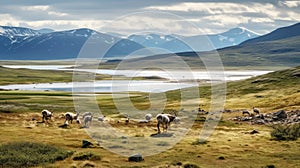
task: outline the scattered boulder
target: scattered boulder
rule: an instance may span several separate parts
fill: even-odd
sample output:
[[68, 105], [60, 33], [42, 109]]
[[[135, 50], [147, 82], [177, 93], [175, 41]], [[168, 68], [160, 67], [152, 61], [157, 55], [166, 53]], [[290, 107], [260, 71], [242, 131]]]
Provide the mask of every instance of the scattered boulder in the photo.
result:
[[276, 120], [286, 119], [287, 117], [287, 115], [285, 111], [283, 110], [279, 110], [281, 111], [275, 112], [273, 114], [273, 119]]
[[225, 160], [225, 157], [221, 156], [217, 159], [220, 160]]
[[62, 128], [68, 128], [68, 124], [65, 123], [59, 126], [57, 127]]
[[173, 133], [161, 133], [157, 134], [159, 133], [153, 133], [155, 134], [151, 134], [150, 137], [156, 138], [163, 137], [172, 137], [173, 135]]
[[293, 73], [292, 76], [295, 77], [300, 77], [300, 71], [297, 71]]
[[86, 148], [92, 145], [92, 143], [86, 140], [82, 140], [82, 148]]
[[286, 112], [285, 110], [279, 110], [279, 111], [271, 113], [267, 113], [250, 116], [237, 116], [231, 119], [231, 120], [236, 121], [246, 122], [247, 121], [251, 123], [252, 124], [291, 124], [300, 122], [300, 110], [290, 111]]
[[129, 155], [128, 161], [131, 162], [140, 162], [144, 160], [141, 154], [135, 154], [130, 156]]
[[260, 132], [256, 130], [253, 130], [249, 133], [252, 134], [258, 134]]
[[101, 122], [105, 121], [104, 120], [104, 117], [98, 117], [98, 119], [97, 120]]

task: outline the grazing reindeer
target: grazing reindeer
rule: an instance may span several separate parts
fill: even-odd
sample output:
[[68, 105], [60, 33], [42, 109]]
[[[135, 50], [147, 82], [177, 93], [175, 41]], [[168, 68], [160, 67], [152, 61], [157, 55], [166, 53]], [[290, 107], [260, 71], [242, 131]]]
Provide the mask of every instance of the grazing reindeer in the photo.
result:
[[168, 127], [169, 127], [171, 122], [173, 122], [176, 117], [177, 116], [174, 116], [170, 114], [158, 114], [156, 117], [158, 123], [157, 124], [158, 134], [162, 133], [161, 132], [160, 129], [160, 125], [162, 125], [163, 129], [163, 131], [167, 131]]
[[90, 127], [90, 124], [91, 126], [93, 116], [91, 115], [85, 115], [83, 119], [84, 123], [84, 127], [87, 128], [88, 128], [88, 122]]
[[75, 113], [77, 114], [70, 112], [66, 112], [65, 115], [65, 124], [68, 125], [68, 122], [71, 121], [71, 124], [73, 120], [76, 120], [77, 123], [80, 123], [79, 117], [79, 113]]
[[82, 118], [85, 118], [85, 116], [90, 116], [94, 115], [90, 112], [85, 112], [82, 114]]
[[44, 109], [41, 113], [42, 115], [42, 122], [45, 122], [45, 120], [48, 121], [48, 119], [52, 119], [51, 118], [53, 114], [54, 113]]
[[126, 113], [127, 117], [125, 121], [126, 124], [128, 124], [130, 120], [130, 118], [128, 114], [127, 115]]

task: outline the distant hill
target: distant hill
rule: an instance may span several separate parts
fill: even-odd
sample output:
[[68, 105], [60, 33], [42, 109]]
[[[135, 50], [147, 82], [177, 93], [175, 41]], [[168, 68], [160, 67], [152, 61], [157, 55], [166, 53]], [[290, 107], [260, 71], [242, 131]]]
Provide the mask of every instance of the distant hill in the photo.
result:
[[290, 26], [280, 28], [273, 31], [265, 35], [255, 38], [248, 40], [242, 43], [241, 45], [245, 45], [246, 44], [262, 42], [271, 41], [285, 39], [291, 37], [300, 36], [300, 23], [295, 24]]

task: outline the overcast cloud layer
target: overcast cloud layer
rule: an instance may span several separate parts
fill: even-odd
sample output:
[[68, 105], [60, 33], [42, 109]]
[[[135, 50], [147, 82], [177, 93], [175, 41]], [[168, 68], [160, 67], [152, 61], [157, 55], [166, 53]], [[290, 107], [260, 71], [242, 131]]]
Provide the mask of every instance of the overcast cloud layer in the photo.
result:
[[[235, 27], [241, 26], [262, 34], [269, 32], [277, 28], [290, 25], [300, 21], [300, 1], [272, 0], [260, 0], [244, 1], [232, 0], [228, 1], [220, 0], [213, 0], [209, 1], [199, 0], [181, 0], [153, 0], [149, 1], [135, 0], [91, 0], [87, 1], [79, 0], [12, 0], [0, 0], [0, 25], [29, 27], [34, 29], [49, 28], [57, 30], [73, 29], [78, 28], [90, 28], [99, 31], [109, 31], [124, 34], [126, 35], [145, 30], [148, 25], [154, 26], [158, 31], [163, 32], [170, 27], [180, 34], [187, 35], [199, 34], [199, 32], [192, 29], [188, 29], [184, 26], [188, 21], [200, 28], [202, 33], [219, 33]], [[167, 15], [142, 15], [139, 13], [147, 11], [170, 13], [180, 17], [167, 17]], [[116, 19], [120, 21], [111, 23]], [[140, 14], [135, 15], [136, 11]], [[125, 16], [130, 15], [130, 17]]]

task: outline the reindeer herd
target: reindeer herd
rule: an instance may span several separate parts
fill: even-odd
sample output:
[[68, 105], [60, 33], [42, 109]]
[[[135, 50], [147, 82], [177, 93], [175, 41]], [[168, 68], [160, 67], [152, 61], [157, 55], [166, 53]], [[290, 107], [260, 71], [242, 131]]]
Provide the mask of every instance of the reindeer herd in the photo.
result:
[[[163, 132], [167, 132], [167, 131], [170, 126], [171, 122], [173, 122], [177, 124], [180, 122], [180, 118], [179, 117], [178, 118], [176, 113], [173, 114], [175, 115], [167, 114], [157, 114], [156, 118], [157, 122], [157, 126], [158, 134], [162, 133], [161, 132], [160, 128], [162, 125], [163, 131]], [[71, 112], [66, 112], [64, 115], [65, 120], [64, 125], [64, 126], [68, 126], [70, 122], [72, 125], [74, 119], [78, 125], [82, 123], [80, 119], [80, 114], [79, 112], [75, 113]], [[89, 112], [84, 112], [82, 115], [83, 126], [84, 128], [88, 128], [91, 124], [93, 119], [93, 113]], [[51, 120], [51, 117], [53, 117], [53, 112], [45, 109], [41, 111], [42, 117], [42, 122], [48, 123], [48, 120]], [[145, 120], [149, 123], [152, 118], [152, 114], [146, 114], [145, 116]], [[129, 115], [126, 115], [126, 121], [125, 119], [126, 124], [128, 124], [130, 120], [130, 119]], [[98, 121], [104, 122], [104, 117], [98, 117]]]
[[[167, 131], [170, 126], [172, 122], [176, 124], [180, 123], [180, 118], [178, 117], [176, 112], [172, 112], [175, 114], [161, 113], [156, 115], [157, 125], [157, 132], [158, 134], [162, 133], [161, 130], [161, 126], [163, 132], [167, 132]], [[77, 122], [75, 123], [81, 124], [80, 116], [80, 112], [75, 113], [71, 112], [67, 112], [63, 115], [65, 119], [64, 126], [68, 126], [70, 122], [72, 125], [73, 121], [73, 120]], [[93, 120], [93, 113], [89, 112], [84, 112], [81, 118], [83, 122], [83, 126], [84, 128], [88, 128], [91, 124]], [[41, 112], [42, 116], [42, 122], [44, 122], [48, 123], [48, 120], [51, 120], [51, 116], [52, 118], [54, 113], [46, 109]], [[256, 114], [256, 115], [260, 114], [260, 110], [258, 108], [252, 107], [253, 113], [251, 113], [247, 110], [242, 110], [242, 115], [252, 115]], [[149, 113], [145, 115], [145, 121], [149, 123], [152, 118], [152, 114]], [[130, 116], [126, 114], [126, 118], [125, 123], [128, 124], [130, 120]], [[98, 121], [102, 122], [104, 121], [104, 117], [98, 117]]]

